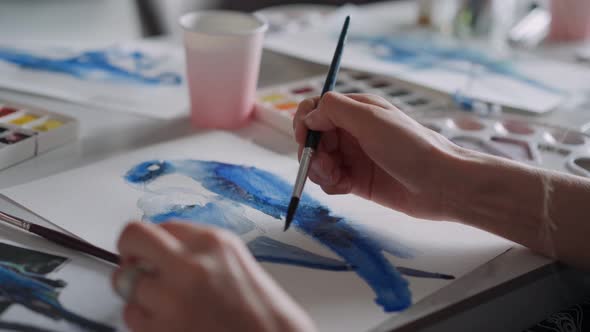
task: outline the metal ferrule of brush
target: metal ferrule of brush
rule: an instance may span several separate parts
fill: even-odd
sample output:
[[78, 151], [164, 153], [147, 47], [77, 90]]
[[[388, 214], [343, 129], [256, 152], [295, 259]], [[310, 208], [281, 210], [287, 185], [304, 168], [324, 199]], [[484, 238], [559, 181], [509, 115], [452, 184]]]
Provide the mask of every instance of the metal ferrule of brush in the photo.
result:
[[0, 212], [0, 219], [14, 226], [28, 231], [30, 227], [29, 223], [25, 221], [15, 217], [11, 215]]
[[302, 155], [298, 172], [292, 196], [295, 197], [300, 198], [302, 194], [307, 177], [308, 173], [311, 163], [311, 159], [313, 155], [314, 150], [310, 147], [305, 147], [302, 152]]

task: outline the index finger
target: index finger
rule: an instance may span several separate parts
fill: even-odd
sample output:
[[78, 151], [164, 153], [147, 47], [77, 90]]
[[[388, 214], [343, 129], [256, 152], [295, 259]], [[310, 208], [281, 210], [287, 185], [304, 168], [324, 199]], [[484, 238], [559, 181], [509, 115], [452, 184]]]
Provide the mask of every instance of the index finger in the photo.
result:
[[299, 103], [296, 113], [293, 119], [293, 128], [296, 141], [300, 144], [304, 144], [307, 129], [303, 122], [303, 120], [307, 114], [314, 110], [317, 106], [321, 96], [317, 96], [312, 98], [306, 99]]

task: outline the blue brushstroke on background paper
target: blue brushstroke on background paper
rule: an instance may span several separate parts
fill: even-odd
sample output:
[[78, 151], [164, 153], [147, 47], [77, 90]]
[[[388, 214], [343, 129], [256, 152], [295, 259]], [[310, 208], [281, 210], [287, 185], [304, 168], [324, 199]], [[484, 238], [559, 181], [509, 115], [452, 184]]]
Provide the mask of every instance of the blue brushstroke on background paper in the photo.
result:
[[43, 275], [25, 271], [20, 265], [8, 262], [0, 261], [0, 303], [18, 304], [23, 306], [31, 311], [56, 321], [63, 320], [76, 325], [88, 331], [105, 332], [111, 332], [116, 330], [113, 327], [88, 319], [68, 309], [61, 304], [58, 299], [59, 293], [59, 289], [66, 286], [65, 282], [58, 280], [53, 280], [48, 278]]
[[[82, 80], [89, 80], [115, 82], [126, 82], [151, 86], [165, 85], [170, 86], [180, 85], [182, 81], [180, 74], [171, 72], [150, 73], [156, 70], [162, 61], [140, 51], [124, 51], [115, 47], [86, 51], [75, 55], [64, 57], [53, 57], [45, 56], [28, 51], [0, 46], [0, 60], [17, 66], [23, 69], [67, 75]], [[123, 66], [122, 62], [131, 64], [130, 69]]]
[[[274, 218], [282, 225], [293, 186], [272, 173], [257, 168], [210, 161], [188, 160], [148, 161], [133, 167], [125, 176], [125, 180], [132, 184], [139, 185], [149, 193], [138, 203], [148, 221], [159, 223], [172, 219], [178, 219], [204, 223], [222, 227], [240, 235], [249, 234], [256, 229], [257, 223], [245, 217], [245, 207], [249, 207]], [[373, 239], [361, 226], [334, 214], [326, 207], [308, 195], [303, 195], [293, 225], [300, 231], [328, 248], [344, 261], [321, 256], [261, 234], [246, 244], [258, 261], [286, 264], [335, 271], [354, 271], [372, 288], [377, 297], [375, 301], [387, 312], [403, 310], [412, 304], [408, 282], [401, 276], [400, 271], [410, 276], [426, 278], [453, 279], [453, 276], [401, 267], [397, 269], [385, 258], [384, 251], [402, 258], [413, 258], [413, 250], [399, 243], [381, 243]], [[150, 192], [146, 185], [161, 177], [174, 174], [183, 175], [190, 178], [212, 193], [203, 203], [190, 203], [190, 199], [181, 198], [190, 194], [178, 188], [163, 192]], [[177, 198], [169, 199], [176, 194]]]
[[[511, 62], [496, 59], [477, 50], [470, 49], [464, 46], [452, 45], [445, 45], [431, 38], [388, 36], [357, 36], [350, 38], [351, 42], [363, 43], [369, 46], [377, 58], [383, 61], [405, 65], [414, 70], [438, 69], [473, 76], [476, 71], [481, 70], [485, 73], [498, 75], [524, 84], [543, 91], [560, 95], [563, 91], [538, 80], [529, 77], [515, 69]], [[469, 68], [465, 68], [466, 64], [475, 66], [477, 70], [472, 72]]]

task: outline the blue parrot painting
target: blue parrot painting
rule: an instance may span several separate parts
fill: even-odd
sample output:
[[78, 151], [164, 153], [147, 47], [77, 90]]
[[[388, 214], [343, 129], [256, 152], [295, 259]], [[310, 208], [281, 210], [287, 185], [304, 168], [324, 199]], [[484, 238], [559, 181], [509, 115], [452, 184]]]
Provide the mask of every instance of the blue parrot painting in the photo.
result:
[[110, 82], [128, 82], [146, 85], [181, 85], [182, 79], [179, 74], [172, 72], [165, 72], [154, 74], [149, 73], [156, 69], [160, 61], [140, 51], [123, 51], [114, 47], [87, 51], [72, 56], [62, 57], [51, 57], [33, 53], [29, 51], [10, 48], [0, 46], [0, 60], [17, 66], [23, 69], [63, 74], [80, 79], [108, 80]]
[[[129, 170], [124, 177], [126, 181], [146, 193], [138, 202], [146, 220], [156, 223], [162, 223], [172, 219], [204, 223], [224, 228], [241, 236], [254, 256], [258, 261], [293, 265], [302, 267], [334, 271], [352, 271], [368, 284], [376, 296], [375, 302], [386, 312], [401, 311], [413, 303], [408, 281], [401, 275], [421, 278], [454, 279], [451, 275], [402, 267], [394, 267], [383, 253], [388, 253], [401, 258], [413, 258], [413, 250], [395, 241], [376, 241], [362, 226], [333, 213], [325, 206], [308, 195], [303, 195], [293, 224], [297, 230], [333, 252], [339, 259], [322, 256], [284, 242], [277, 238], [270, 237], [264, 229], [262, 219], [246, 213], [246, 206], [271, 218], [276, 226], [282, 227], [293, 186], [276, 175], [258, 168], [212, 161], [190, 160], [154, 160], [141, 163]], [[149, 186], [159, 179], [172, 175], [185, 177], [199, 185], [198, 192], [186, 188], [172, 187], [154, 191]]]

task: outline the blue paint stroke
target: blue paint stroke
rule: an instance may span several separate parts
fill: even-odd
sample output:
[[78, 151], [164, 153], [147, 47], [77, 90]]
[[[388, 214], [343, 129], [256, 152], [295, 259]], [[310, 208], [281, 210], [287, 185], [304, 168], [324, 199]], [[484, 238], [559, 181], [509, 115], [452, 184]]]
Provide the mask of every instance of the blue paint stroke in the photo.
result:
[[65, 320], [89, 331], [104, 332], [116, 331], [112, 327], [87, 319], [65, 308], [58, 300], [58, 289], [65, 287], [65, 282], [58, 280], [51, 280], [42, 275], [25, 271], [20, 265], [2, 261], [0, 261], [0, 303], [13, 303], [22, 305], [32, 311], [54, 320]]
[[398, 271], [404, 275], [413, 277], [418, 278], [441, 279], [444, 280], [451, 280], [455, 279], [455, 277], [451, 275], [433, 272], [429, 272], [410, 268], [407, 267], [397, 266]]
[[294, 246], [289, 245], [270, 238], [266, 236], [260, 236], [255, 239], [247, 243], [247, 245], [251, 252], [256, 253], [257, 260], [261, 262], [265, 262], [287, 264], [310, 268], [334, 271], [347, 271], [352, 270], [352, 267], [338, 260], [320, 256]]
[[516, 70], [510, 62], [498, 60], [480, 52], [464, 47], [444, 45], [429, 38], [417, 38], [390, 36], [359, 36], [351, 38], [351, 41], [366, 44], [371, 48], [377, 58], [383, 61], [396, 63], [404, 65], [414, 70], [438, 69], [472, 76], [473, 74], [464, 64], [474, 65], [488, 73], [498, 75], [524, 84], [543, 91], [555, 94], [563, 94], [563, 91], [547, 84], [529, 77]]
[[[281, 223], [285, 216], [292, 186], [274, 174], [257, 168], [210, 161], [189, 160], [147, 161], [134, 167], [126, 173], [125, 180], [146, 190], [149, 194], [138, 202], [148, 220], [159, 223], [173, 218], [211, 224], [229, 229], [239, 234], [252, 229], [256, 223], [245, 218], [242, 206], [247, 206], [274, 218]], [[384, 256], [384, 251], [399, 257], [409, 258], [414, 257], [411, 248], [390, 243], [385, 244], [372, 238], [362, 227], [332, 213], [329, 209], [308, 195], [303, 195], [293, 225], [300, 231], [317, 241], [340, 257], [344, 262], [317, 255], [268, 237], [263, 233], [247, 244], [258, 261], [290, 264], [335, 271], [353, 270], [370, 286], [377, 296], [375, 301], [387, 312], [403, 310], [411, 305], [412, 301], [408, 283], [399, 272]], [[213, 194], [202, 203], [188, 203], [187, 195], [198, 195], [179, 188], [172, 188], [162, 194], [148, 191], [147, 185], [159, 178], [173, 174], [183, 175], [192, 179]], [[409, 275], [423, 278], [452, 279], [452, 276], [406, 268], [401, 268], [403, 272]], [[171, 196], [167, 201], [160, 195]], [[179, 195], [174, 197], [174, 191]]]
[[[115, 82], [126, 82], [151, 86], [162, 85], [175, 86], [181, 84], [182, 79], [179, 73], [165, 72], [149, 75], [150, 72], [156, 70], [161, 61], [140, 51], [123, 51], [115, 47], [98, 50], [85, 51], [77, 55], [61, 58], [55, 58], [34, 54], [28, 51], [4, 47], [0, 47], [0, 60], [28, 70], [48, 72], [66, 75], [82, 80], [91, 80]], [[132, 69], [124, 68], [120, 62], [131, 63]]]

